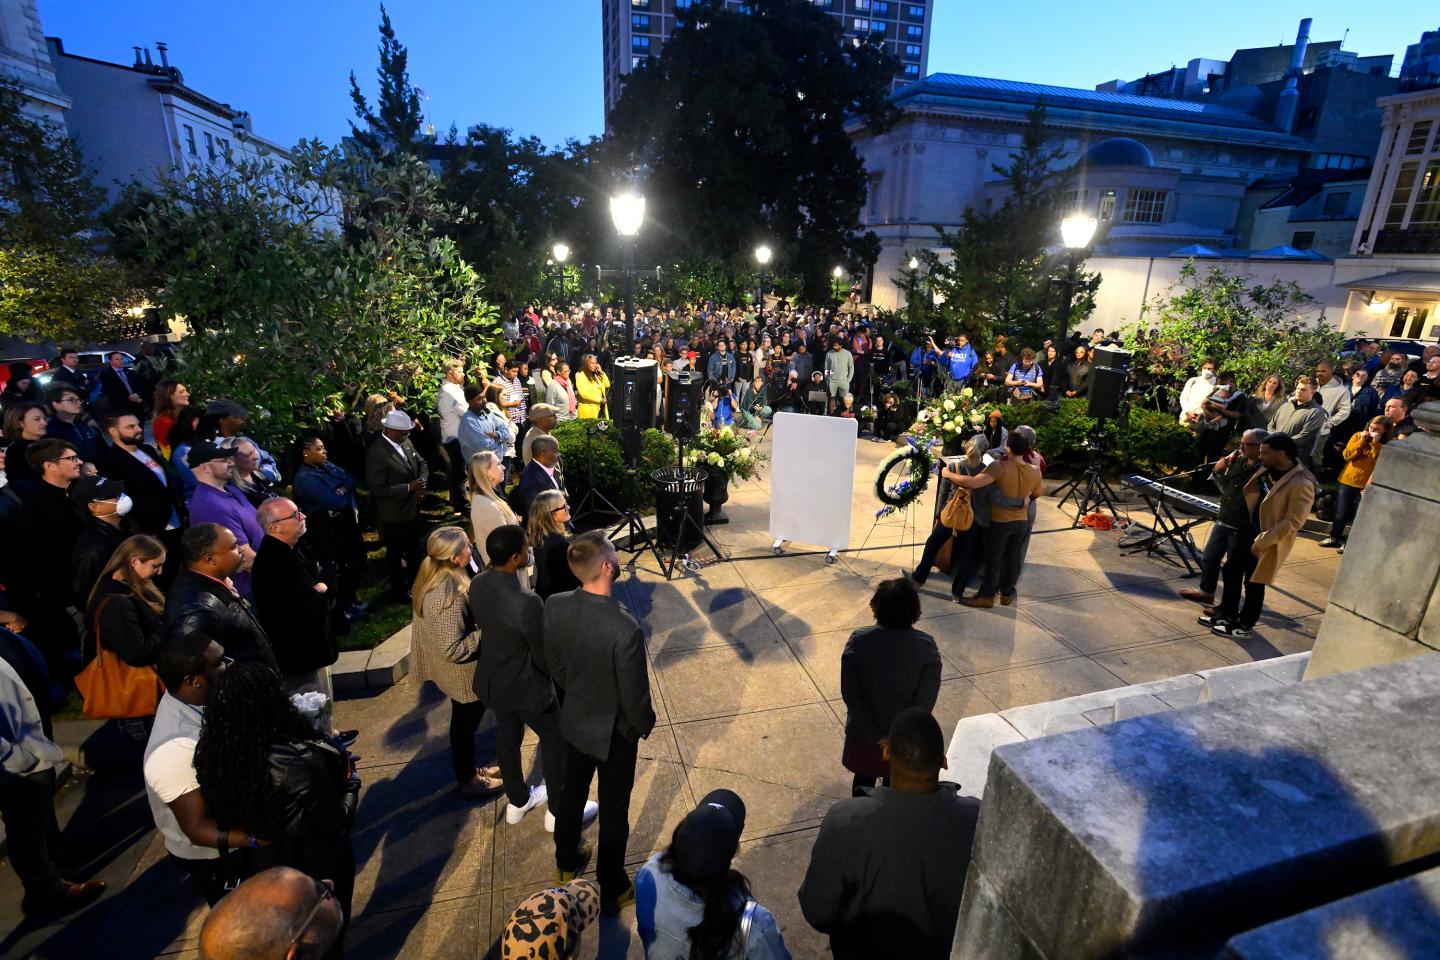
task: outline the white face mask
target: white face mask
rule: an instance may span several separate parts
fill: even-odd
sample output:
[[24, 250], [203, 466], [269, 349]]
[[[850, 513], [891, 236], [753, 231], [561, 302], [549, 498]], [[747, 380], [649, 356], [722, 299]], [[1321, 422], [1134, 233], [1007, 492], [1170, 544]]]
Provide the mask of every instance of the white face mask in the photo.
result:
[[122, 517], [128, 514], [131, 510], [133, 506], [133, 500], [126, 494], [122, 493], [118, 498], [115, 511], [116, 515]]
[[1216, 378], [1216, 374], [1212, 371], [1208, 369], [1203, 369], [1201, 375], [1206, 381], [1213, 382]]
[[535, 562], [535, 557], [533, 549], [527, 547], [526, 562], [525, 567], [534, 566]]

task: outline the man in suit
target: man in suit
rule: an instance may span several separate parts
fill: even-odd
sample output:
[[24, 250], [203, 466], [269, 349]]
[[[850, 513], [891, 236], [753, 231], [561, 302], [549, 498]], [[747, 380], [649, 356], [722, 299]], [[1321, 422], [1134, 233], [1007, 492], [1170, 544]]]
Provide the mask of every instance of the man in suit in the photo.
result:
[[252, 569], [252, 589], [256, 614], [269, 639], [287, 686], [292, 692], [315, 689], [333, 698], [328, 668], [339, 657], [331, 629], [329, 585], [321, 580], [318, 564], [298, 550], [299, 539], [306, 533], [306, 516], [292, 500], [278, 496], [262, 503], [257, 512], [257, 522], [264, 533]]
[[131, 412], [139, 415], [143, 409], [143, 399], [139, 392], [140, 387], [136, 378], [124, 369], [123, 356], [120, 352], [112, 352], [108, 357], [108, 366], [100, 370], [99, 381], [102, 401], [106, 413], [113, 414], [123, 412]]
[[408, 438], [413, 426], [411, 418], [402, 411], [392, 410], [383, 419], [381, 435], [370, 447], [366, 455], [365, 480], [375, 505], [376, 521], [386, 549], [386, 559], [392, 594], [398, 601], [404, 601], [409, 595], [409, 581], [415, 576], [421, 559], [419, 502], [425, 492], [428, 479], [428, 467]]
[[179, 543], [179, 532], [189, 520], [180, 479], [161, 455], [143, 439], [143, 429], [134, 412], [114, 412], [105, 418], [104, 425], [111, 442], [97, 465], [101, 474], [109, 479], [121, 481], [134, 504], [130, 516], [142, 533], [161, 538], [169, 552], [174, 553]]
[[563, 852], [574, 851], [582, 824], [581, 801], [588, 795], [590, 784], [598, 772], [600, 804], [606, 812], [600, 825], [597, 876], [602, 892], [602, 911], [612, 916], [634, 900], [634, 887], [623, 866], [629, 833], [628, 810], [635, 775], [639, 740], [650, 735], [656, 719], [650, 696], [643, 634], [638, 624], [611, 595], [621, 568], [614, 547], [599, 530], [577, 536], [567, 552], [571, 569], [583, 585], [577, 590], [554, 595], [545, 602], [544, 626], [550, 674], [566, 692], [559, 719], [565, 748], [563, 789], [555, 809], [557, 858], [563, 883], [583, 866], [579, 858], [559, 859]]
[[539, 493], [549, 490], [564, 490], [563, 474], [559, 468], [559, 456], [558, 443], [553, 436], [538, 436], [531, 445], [531, 460], [521, 474], [516, 494], [517, 514], [522, 520], [528, 516], [530, 506]]
[[[521, 584], [516, 572], [534, 562], [524, 529], [511, 523], [493, 529], [484, 542], [491, 565], [471, 581], [468, 598], [470, 613], [483, 638], [474, 675], [474, 688], [479, 700], [494, 709], [497, 723], [496, 755], [507, 793], [506, 821], [518, 824], [524, 815], [547, 800], [547, 790], [562, 791], [565, 754], [554, 691], [547, 669], [542, 628], [544, 609], [542, 599]], [[527, 726], [539, 737], [540, 758], [546, 784], [527, 787], [519, 750]], [[566, 836], [567, 848], [557, 833], [556, 859], [559, 870], [573, 869], [572, 864], [587, 857], [590, 851], [580, 849], [578, 830]], [[546, 827], [554, 831], [555, 817], [547, 812]]]
[[51, 366], [50, 386], [63, 385], [73, 389], [83, 402], [87, 400], [91, 383], [85, 373], [79, 369], [79, 355], [75, 349], [66, 347], [59, 350], [56, 359]]

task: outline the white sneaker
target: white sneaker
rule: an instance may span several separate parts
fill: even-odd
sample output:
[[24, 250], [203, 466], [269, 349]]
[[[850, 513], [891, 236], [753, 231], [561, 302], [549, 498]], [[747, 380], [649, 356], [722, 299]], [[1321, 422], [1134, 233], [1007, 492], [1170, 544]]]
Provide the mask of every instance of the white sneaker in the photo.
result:
[[531, 788], [529, 800], [522, 806], [517, 807], [512, 803], [507, 803], [506, 812], [506, 822], [513, 825], [519, 823], [529, 811], [546, 802], [547, 796], [546, 785], [542, 783]]
[[[582, 814], [582, 829], [594, 821], [598, 813], [598, 803], [594, 801], [587, 801]], [[554, 814], [547, 809], [544, 820], [545, 831], [552, 833], [555, 831], [556, 820]]]

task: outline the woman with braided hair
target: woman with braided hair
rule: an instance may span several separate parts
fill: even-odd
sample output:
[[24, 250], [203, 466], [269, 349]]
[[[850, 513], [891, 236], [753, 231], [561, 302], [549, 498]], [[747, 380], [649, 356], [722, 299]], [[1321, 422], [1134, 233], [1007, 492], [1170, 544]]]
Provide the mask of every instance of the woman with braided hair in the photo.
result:
[[291, 866], [314, 878], [334, 881], [335, 896], [349, 918], [354, 887], [355, 861], [349, 838], [361, 784], [348, 755], [321, 737], [291, 703], [279, 674], [265, 663], [251, 662], [232, 665], [217, 679], [208, 700], [194, 758], [195, 770], [206, 808], [222, 829], [236, 828], [267, 842], [245, 852], [248, 876], [273, 866]]

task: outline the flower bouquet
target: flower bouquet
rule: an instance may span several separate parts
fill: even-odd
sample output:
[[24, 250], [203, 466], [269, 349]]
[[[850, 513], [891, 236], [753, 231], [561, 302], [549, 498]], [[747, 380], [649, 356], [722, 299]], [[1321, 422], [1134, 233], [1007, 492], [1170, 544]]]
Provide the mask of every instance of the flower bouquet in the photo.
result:
[[909, 432], [916, 437], [929, 442], [945, 443], [967, 439], [984, 428], [986, 415], [992, 404], [980, 403], [971, 388], [967, 387], [960, 391], [929, 399], [918, 411], [916, 419]]
[[729, 480], [740, 479], [750, 479], [758, 476], [760, 464], [769, 458], [754, 446], [755, 430], [737, 430], [727, 425], [716, 428], [704, 428], [691, 440], [682, 463], [687, 467], [697, 466], [710, 472], [721, 471]]
[[319, 734], [327, 737], [332, 729], [331, 718], [334, 704], [325, 694], [318, 691], [305, 691], [292, 695], [291, 701], [301, 716], [311, 723]]

